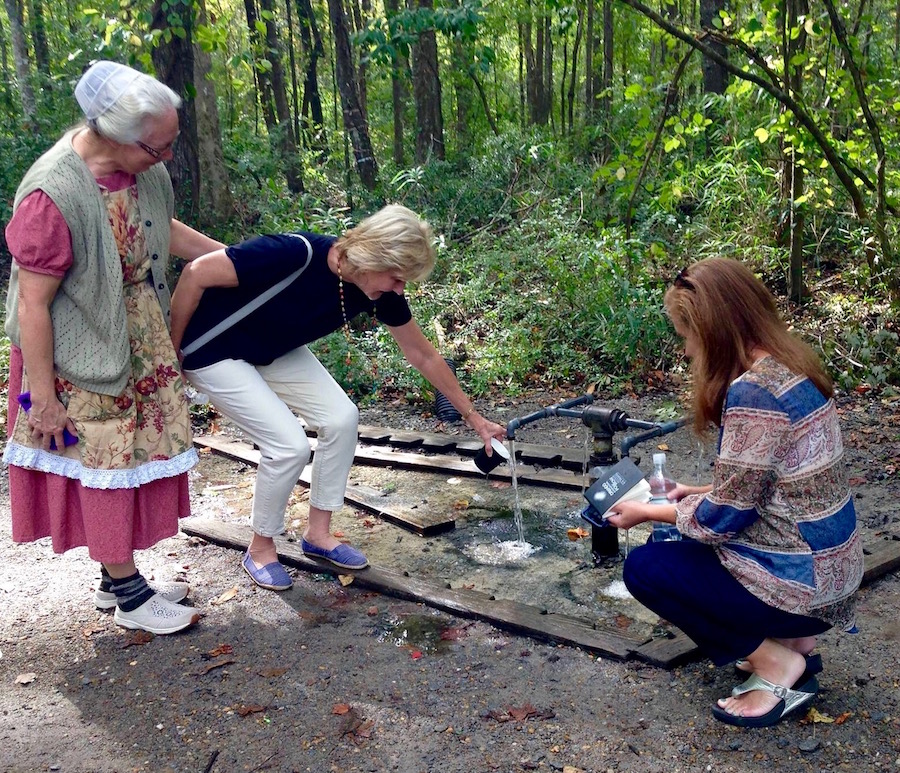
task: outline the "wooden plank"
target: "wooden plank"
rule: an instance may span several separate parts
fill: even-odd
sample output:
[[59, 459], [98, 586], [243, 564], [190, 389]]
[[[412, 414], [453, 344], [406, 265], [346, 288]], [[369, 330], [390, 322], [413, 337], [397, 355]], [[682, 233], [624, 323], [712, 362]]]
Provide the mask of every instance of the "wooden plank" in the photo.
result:
[[[630, 657], [641, 645], [642, 641], [603, 629], [597, 629], [589, 622], [551, 614], [542, 614], [540, 610], [525, 604], [506, 600], [496, 600], [478, 591], [448, 588], [445, 584], [410, 576], [402, 572], [373, 566], [357, 571], [339, 569], [326, 561], [305, 556], [297, 543], [276, 536], [279, 559], [283, 564], [318, 573], [354, 575], [354, 585], [423, 603], [462, 617], [484, 620], [504, 629], [541, 639], [578, 646], [592, 652], [622, 659]], [[209, 519], [189, 518], [181, 520], [181, 528], [187, 534], [243, 551], [253, 536], [249, 526], [222, 523]]]
[[[352, 506], [362, 509], [396, 525], [424, 536], [433, 536], [455, 529], [455, 517], [447, 514], [418, 510], [414, 512], [394, 510], [386, 507], [365, 488], [348, 484], [345, 493], [345, 501]], [[206, 448], [227, 457], [252, 466], [259, 466], [260, 452], [248, 444], [240, 441], [230, 440], [221, 436], [197, 436], [193, 443], [199, 448]], [[311, 465], [306, 465], [297, 482], [309, 488], [311, 480]]]
[[865, 558], [865, 569], [863, 579], [863, 585], [867, 584], [900, 567], [900, 538], [896, 535], [889, 535], [876, 545], [864, 548]]
[[645, 643], [634, 652], [635, 656], [651, 664], [666, 668], [670, 668], [694, 658], [699, 655], [699, 649], [689, 637], [679, 630], [675, 628], [675, 636], [671, 638], [655, 638]]
[[[462, 456], [474, 456], [484, 445], [477, 439], [472, 439], [471, 435], [459, 436], [428, 432], [399, 432], [395, 430], [367, 425], [359, 426], [360, 440], [376, 444], [386, 444], [392, 442], [392, 437], [398, 437], [401, 441], [398, 445], [413, 443], [416, 439], [420, 440], [419, 447], [430, 450], [447, 449], [441, 452], [448, 453], [454, 449]], [[568, 447], [558, 447], [540, 444], [516, 442], [516, 457], [527, 464], [539, 464], [545, 466], [562, 466], [580, 472], [584, 463], [584, 449]]]
[[[400, 469], [420, 470], [475, 477], [484, 477], [472, 461], [452, 457], [430, 456], [378, 447], [369, 447], [358, 445], [354, 459], [359, 463], [393, 467]], [[536, 471], [527, 471], [520, 469], [516, 471], [518, 481], [568, 489], [581, 489], [583, 476], [554, 469], [544, 469]], [[259, 453], [255, 451], [255, 462], [241, 454], [240, 445], [252, 450], [251, 445], [238, 441], [225, 439], [220, 436], [198, 436], [195, 440], [195, 445], [201, 448], [205, 446], [225, 455], [243, 462], [258, 464]], [[501, 467], [491, 472], [491, 480], [511, 481], [511, 475], [507, 468]], [[315, 439], [310, 439], [310, 444], [314, 451], [316, 444]]]

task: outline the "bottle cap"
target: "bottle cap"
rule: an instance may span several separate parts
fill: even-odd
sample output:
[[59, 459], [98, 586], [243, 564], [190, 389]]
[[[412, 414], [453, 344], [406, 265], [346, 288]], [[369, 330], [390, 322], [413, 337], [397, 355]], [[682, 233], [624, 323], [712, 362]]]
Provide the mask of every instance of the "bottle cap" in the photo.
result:
[[666, 460], [666, 454], [661, 452], [659, 453], [653, 453], [653, 461], [654, 465], [665, 464]]

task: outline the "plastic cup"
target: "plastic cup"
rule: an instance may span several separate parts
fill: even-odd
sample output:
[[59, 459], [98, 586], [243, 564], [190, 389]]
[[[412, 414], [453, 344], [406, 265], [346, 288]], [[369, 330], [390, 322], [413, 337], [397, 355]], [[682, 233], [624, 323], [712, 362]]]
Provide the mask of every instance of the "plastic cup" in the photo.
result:
[[491, 438], [491, 445], [493, 452], [491, 456], [488, 456], [486, 449], [482, 448], [475, 457], [475, 464], [479, 470], [485, 474], [489, 473], [497, 467], [502, 464], [509, 461], [510, 457], [509, 451], [503, 443], [495, 438]]

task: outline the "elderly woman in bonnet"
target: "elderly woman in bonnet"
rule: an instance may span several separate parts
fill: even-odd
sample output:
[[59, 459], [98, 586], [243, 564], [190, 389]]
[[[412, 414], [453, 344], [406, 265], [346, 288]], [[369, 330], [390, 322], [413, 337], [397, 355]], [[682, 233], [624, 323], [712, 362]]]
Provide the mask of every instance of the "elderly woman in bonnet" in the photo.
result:
[[161, 160], [170, 160], [179, 129], [179, 96], [154, 78], [114, 62], [99, 61], [86, 71], [74, 90], [86, 122], [71, 129], [32, 165], [18, 187], [6, 236], [13, 260], [6, 311], [6, 331], [11, 339], [9, 433], [4, 459], [9, 465], [13, 539], [22, 543], [50, 536], [55, 553], [86, 545], [90, 556], [101, 563], [101, 584], [94, 597], [99, 608], [114, 608], [117, 624], [164, 635], [185, 628], [200, 618], [192, 608], [179, 604], [189, 590], [183, 582], [152, 587], [136, 569], [133, 553], [177, 532], [179, 518], [189, 514], [187, 470], [196, 463], [183, 384], [167, 327], [170, 299], [164, 272], [171, 252], [189, 261], [222, 245], [174, 219], [173, 189]]

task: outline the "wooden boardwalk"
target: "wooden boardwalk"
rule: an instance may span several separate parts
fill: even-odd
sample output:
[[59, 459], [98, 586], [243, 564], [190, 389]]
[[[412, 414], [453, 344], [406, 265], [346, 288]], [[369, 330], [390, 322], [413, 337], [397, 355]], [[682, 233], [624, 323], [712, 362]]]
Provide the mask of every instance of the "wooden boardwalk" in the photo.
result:
[[[572, 645], [600, 655], [622, 659], [637, 659], [665, 668], [670, 668], [700, 654], [693, 642], [679, 630], [673, 638], [639, 639], [615, 630], [599, 627], [592, 622], [514, 601], [500, 600], [483, 593], [409, 575], [405, 572], [371, 566], [359, 571], [339, 570], [328, 562], [305, 556], [297, 544], [284, 538], [275, 538], [282, 564], [317, 573], [353, 575], [355, 585], [402, 598], [414, 600], [461, 617], [484, 620], [500, 628], [539, 639]], [[420, 534], [431, 536], [456, 527], [454, 522], [440, 516], [430, 521], [427, 512], [412, 516], [388, 511], [358, 487], [348, 486], [346, 501], [353, 506], [361, 508]], [[216, 522], [209, 519], [190, 518], [182, 521], [182, 530], [188, 534], [243, 551], [248, 545], [252, 535], [250, 527]], [[408, 469], [480, 474], [470, 460], [436, 459], [409, 451], [393, 452], [386, 449], [368, 449], [361, 446], [357, 461], [366, 464], [369, 452], [377, 450], [376, 463], [382, 463], [398, 453]], [[885, 534], [866, 550], [863, 585], [870, 583], [887, 573], [900, 568], [900, 534]], [[195, 438], [195, 445], [254, 466], [258, 464], [259, 452], [247, 444], [213, 435]], [[367, 432], [379, 438], [395, 438], [411, 447], [433, 451], [439, 440], [431, 440], [432, 447], [426, 447], [426, 438], [421, 434], [366, 428]], [[463, 443], [481, 447], [474, 441], [447, 442], [446, 436], [436, 436], [449, 451], [460, 452]], [[528, 453], [549, 455], [554, 449], [533, 446]], [[307, 466], [298, 482], [309, 486], [309, 470]]]

